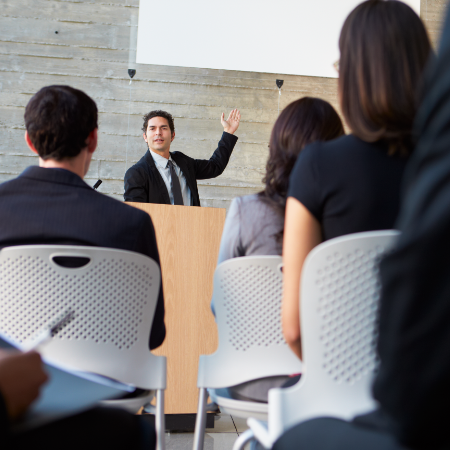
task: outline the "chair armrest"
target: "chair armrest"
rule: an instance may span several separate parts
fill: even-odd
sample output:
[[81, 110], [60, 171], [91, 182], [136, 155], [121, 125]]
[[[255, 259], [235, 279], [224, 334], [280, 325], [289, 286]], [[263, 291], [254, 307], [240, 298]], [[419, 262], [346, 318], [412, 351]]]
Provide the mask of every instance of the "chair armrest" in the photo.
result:
[[272, 448], [273, 444], [272, 440], [269, 434], [268, 427], [267, 423], [250, 417], [247, 421], [248, 426], [253, 431], [254, 437], [264, 448], [268, 450]]

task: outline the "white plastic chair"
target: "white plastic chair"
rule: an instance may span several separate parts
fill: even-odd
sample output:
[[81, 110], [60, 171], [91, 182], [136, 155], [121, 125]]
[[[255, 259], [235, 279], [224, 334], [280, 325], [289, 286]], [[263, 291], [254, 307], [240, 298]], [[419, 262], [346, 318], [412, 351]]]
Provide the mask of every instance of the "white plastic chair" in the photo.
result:
[[248, 420], [249, 429], [247, 440], [254, 436], [267, 450], [288, 429], [299, 423], [316, 417], [329, 416], [349, 420], [376, 407], [376, 403], [371, 394], [371, 386], [377, 366], [376, 344], [377, 332], [377, 317], [380, 289], [378, 277], [378, 265], [381, 255], [393, 245], [399, 233], [393, 230], [358, 233], [335, 238], [321, 244], [311, 251], [305, 262], [301, 280], [301, 316], [303, 371], [300, 381], [294, 386], [284, 389], [270, 389], [269, 394], [269, 418], [268, 425], [253, 419]]
[[[146, 390], [144, 394], [135, 398], [107, 401], [106, 405], [124, 407], [136, 413], [142, 405], [146, 411], [155, 413], [158, 450], [164, 450], [164, 390], [166, 386], [166, 357], [151, 354], [149, 347], [149, 337], [160, 286], [160, 269], [157, 263], [148, 257], [134, 252], [98, 247], [36, 245], [3, 248], [0, 253], [0, 330], [23, 345], [32, 340], [56, 318], [68, 311], [74, 311], [73, 319], [39, 350], [46, 359], [78, 370], [96, 373]], [[57, 264], [58, 258], [83, 257], [86, 264], [79, 268], [67, 268]], [[156, 390], [156, 408], [150, 405]]]
[[288, 375], [301, 372], [301, 363], [290, 350], [283, 337], [281, 328], [282, 260], [279, 256], [252, 256], [231, 259], [220, 264], [215, 271], [213, 296], [219, 336], [219, 347], [213, 355], [200, 355], [198, 378], [199, 402], [194, 439], [194, 450], [202, 450], [205, 431], [208, 393], [213, 402], [220, 406], [221, 411], [240, 417], [255, 417], [267, 420], [268, 404], [255, 402], [236, 400], [229, 397], [225, 388], [248, 381], [269, 376]]

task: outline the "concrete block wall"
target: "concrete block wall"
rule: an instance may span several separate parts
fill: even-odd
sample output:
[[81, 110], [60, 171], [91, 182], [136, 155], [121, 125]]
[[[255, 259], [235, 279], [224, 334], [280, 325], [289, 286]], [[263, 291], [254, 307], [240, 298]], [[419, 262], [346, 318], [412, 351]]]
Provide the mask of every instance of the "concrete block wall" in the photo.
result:
[[[165, 109], [175, 116], [176, 138], [171, 149], [182, 151], [196, 158], [209, 158], [215, 148], [221, 134], [220, 114], [235, 108], [241, 109], [242, 119], [238, 132], [239, 140], [227, 169], [219, 178], [198, 182], [202, 206], [227, 207], [233, 197], [258, 192], [261, 188], [268, 153], [267, 146], [272, 126], [278, 114], [278, 90], [275, 84], [277, 78], [285, 79], [279, 108], [302, 96], [316, 96], [326, 99], [338, 109], [337, 80], [326, 78], [134, 64], [139, 0], [0, 0], [0, 182], [16, 177], [23, 169], [38, 162], [25, 145], [23, 116], [24, 108], [31, 96], [41, 87], [52, 84], [67, 84], [85, 91], [96, 101], [99, 109], [99, 145], [85, 180], [92, 186], [99, 177], [104, 182], [98, 190], [123, 201], [123, 175], [147, 150], [141, 132], [143, 114], [153, 109]], [[422, 17], [426, 24], [433, 42], [437, 42], [447, 2], [443, 0], [421, 0]], [[138, 72], [130, 86], [127, 70], [134, 67]], [[164, 45], [164, 36], [155, 36], [155, 42], [148, 45]], [[292, 57], [301, 57], [292, 46]]]

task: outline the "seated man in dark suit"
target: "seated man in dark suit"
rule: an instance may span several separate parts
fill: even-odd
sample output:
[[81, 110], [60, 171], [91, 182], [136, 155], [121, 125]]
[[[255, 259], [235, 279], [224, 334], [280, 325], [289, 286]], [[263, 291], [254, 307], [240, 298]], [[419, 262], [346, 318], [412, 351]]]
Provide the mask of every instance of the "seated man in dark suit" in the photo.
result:
[[222, 112], [221, 122], [224, 132], [216, 150], [209, 160], [194, 159], [180, 152], [170, 152], [170, 146], [175, 137], [174, 121], [172, 115], [164, 111], [156, 110], [144, 115], [143, 137], [148, 147], [146, 154], [133, 166], [126, 171], [124, 182], [125, 186], [124, 201], [165, 204], [195, 206], [200, 206], [200, 202], [197, 184], [197, 180], [214, 178], [222, 174], [226, 167], [237, 140], [234, 134], [238, 128], [240, 120], [240, 114], [238, 110], [232, 110], [226, 121]]
[[[91, 158], [97, 146], [97, 108], [95, 102], [83, 92], [67, 86], [50, 86], [42, 89], [32, 97], [25, 110], [26, 142], [31, 151], [39, 155], [39, 166], [30, 166], [18, 177], [0, 185], [0, 215], [8, 220], [0, 220], [0, 249], [7, 246], [34, 244], [84, 245], [114, 248], [142, 253], [160, 264], [154, 229], [149, 215], [143, 212], [97, 192], [84, 182], [83, 178], [88, 170]], [[151, 350], [161, 345], [165, 337], [163, 293], [161, 288], [149, 341]]]
[[[95, 102], [83, 92], [67, 86], [50, 86], [42, 89], [32, 97], [25, 110], [26, 142], [30, 149], [39, 156], [39, 166], [28, 167], [20, 176], [0, 185], [0, 239], [0, 248], [17, 245], [40, 244], [85, 245], [122, 249], [141, 253], [160, 263], [153, 225], [148, 214], [99, 193], [82, 180], [88, 170], [92, 155], [97, 147], [97, 108]], [[151, 350], [161, 345], [165, 337], [163, 292], [161, 288], [153, 322], [149, 343]], [[111, 414], [101, 412], [102, 417]], [[118, 414], [123, 412], [113, 411]]]

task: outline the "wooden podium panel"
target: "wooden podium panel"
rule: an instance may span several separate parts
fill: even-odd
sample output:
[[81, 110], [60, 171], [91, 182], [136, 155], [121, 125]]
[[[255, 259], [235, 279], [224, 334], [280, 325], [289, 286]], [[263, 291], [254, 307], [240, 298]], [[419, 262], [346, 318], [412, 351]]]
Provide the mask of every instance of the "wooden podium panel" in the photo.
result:
[[213, 286], [213, 280], [226, 213], [226, 209], [178, 206], [128, 202], [128, 204], [146, 212], [151, 216], [155, 229], [161, 264], [165, 304], [165, 319], [167, 334], [163, 345], [153, 353], [167, 356], [167, 387], [165, 399], [165, 414], [189, 414], [196, 413], [198, 400], [197, 378], [199, 354], [211, 354], [217, 349], [218, 341], [216, 324], [210, 308]]

